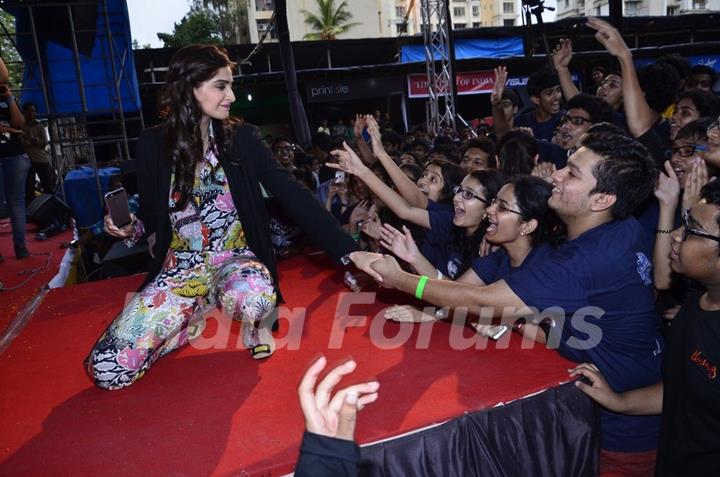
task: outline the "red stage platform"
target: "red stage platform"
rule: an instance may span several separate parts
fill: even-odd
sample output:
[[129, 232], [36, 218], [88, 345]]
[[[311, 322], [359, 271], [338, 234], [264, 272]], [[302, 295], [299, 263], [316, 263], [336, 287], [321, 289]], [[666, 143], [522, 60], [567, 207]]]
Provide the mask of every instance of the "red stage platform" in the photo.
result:
[[0, 223], [0, 252], [5, 259], [0, 265], [0, 282], [2, 286], [0, 293], [0, 337], [23, 308], [55, 275], [58, 271], [58, 267], [66, 251], [61, 245], [73, 239], [70, 229], [44, 241], [34, 241], [34, 236], [37, 231], [37, 227], [29, 223], [26, 232], [26, 241], [28, 249], [31, 254], [28, 258], [20, 260], [16, 259], [14, 254], [11, 235], [11, 227], [9, 219], [2, 219]]
[[[508, 349], [451, 349], [449, 337], [463, 329], [443, 322], [414, 327], [404, 345], [370, 338], [380, 332], [389, 339], [404, 331], [395, 323], [372, 322], [371, 318], [394, 299], [405, 299], [381, 290], [375, 303], [351, 306], [350, 314], [360, 316], [354, 326], [338, 327], [343, 317], [335, 318], [339, 300], [358, 299], [359, 295], [345, 294], [341, 273], [322, 255], [291, 259], [281, 264], [281, 283], [287, 307], [296, 310], [291, 320], [282, 320], [278, 342], [294, 341], [288, 337], [296, 333], [300, 340], [279, 350], [268, 361], [253, 361], [248, 351], [238, 347], [238, 326], [234, 326], [222, 349], [198, 349], [191, 345], [160, 360], [140, 382], [124, 390], [110, 392], [96, 389], [84, 372], [83, 360], [100, 334], [122, 306], [125, 294], [136, 289], [143, 277], [136, 276], [52, 290], [27, 326], [0, 359], [0, 475], [159, 475], [278, 476], [292, 471], [304, 427], [295, 389], [307, 365], [321, 352], [334, 364], [351, 356], [359, 363], [352, 382], [376, 378], [381, 383], [379, 401], [361, 412], [356, 436], [360, 443], [375, 442], [521, 398], [566, 381], [569, 364], [555, 352], [541, 348], [521, 349], [522, 339], [513, 334]], [[218, 330], [211, 322], [204, 334], [204, 342]], [[464, 335], [469, 339], [473, 333], [465, 328]]]

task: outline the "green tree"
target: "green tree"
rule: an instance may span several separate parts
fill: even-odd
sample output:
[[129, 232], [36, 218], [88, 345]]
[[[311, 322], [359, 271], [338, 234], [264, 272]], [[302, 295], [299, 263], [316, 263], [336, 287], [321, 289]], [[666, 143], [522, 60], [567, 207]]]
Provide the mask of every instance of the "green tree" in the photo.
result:
[[15, 94], [19, 96], [22, 86], [22, 80], [24, 68], [24, 63], [20, 55], [13, 44], [15, 37], [15, 17], [8, 13], [0, 10], [0, 21], [8, 32], [10, 36], [4, 34], [4, 30], [0, 36], [0, 55], [5, 63], [9, 73], [9, 84]]
[[172, 33], [157, 33], [158, 38], [164, 42], [164, 46], [170, 48], [175, 48], [194, 43], [217, 44], [222, 43], [223, 39], [219, 32], [219, 22], [217, 13], [210, 9], [203, 7], [199, 0], [194, 0], [191, 5], [190, 11], [181, 19], [179, 23], [176, 22]]
[[144, 49], [150, 49], [153, 47], [149, 43], [141, 45], [137, 39], [133, 39], [132, 44], [132, 48], [133, 50]]
[[217, 15], [218, 21], [219, 33], [225, 44], [236, 44], [249, 43], [250, 39], [248, 29], [248, 0], [202, 0], [202, 6], [211, 8]]
[[303, 9], [301, 12], [304, 16], [304, 22], [312, 28], [314, 32], [306, 34], [302, 39], [309, 40], [334, 40], [337, 35], [344, 33], [360, 24], [356, 22], [350, 22], [352, 15], [347, 9], [347, 1], [343, 0], [336, 6], [335, 0], [316, 0], [319, 12], [316, 14]]

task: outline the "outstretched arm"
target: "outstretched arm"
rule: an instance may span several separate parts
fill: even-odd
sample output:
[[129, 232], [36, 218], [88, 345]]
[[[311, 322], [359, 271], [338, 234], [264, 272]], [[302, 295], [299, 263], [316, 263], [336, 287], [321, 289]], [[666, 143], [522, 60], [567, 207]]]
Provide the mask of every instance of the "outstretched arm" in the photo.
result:
[[384, 224], [380, 231], [380, 242], [383, 247], [391, 251], [399, 258], [410, 264], [415, 270], [419, 274], [441, 279], [445, 278], [437, 269], [420, 251], [409, 229], [403, 225], [403, 232], [399, 231], [389, 224]]
[[618, 59], [621, 69], [623, 98], [624, 108], [630, 133], [636, 138], [641, 136], [651, 128], [661, 116], [649, 106], [642, 91], [632, 59], [632, 55], [618, 30], [608, 23], [597, 18], [589, 17], [587, 23], [588, 27], [596, 30], [595, 38], [607, 49], [609, 53]]
[[553, 52], [552, 59], [557, 73], [565, 102], [569, 100], [580, 93], [573, 81], [569, 68], [569, 64], [572, 58], [573, 53], [571, 40], [567, 39], [561, 39]]
[[662, 413], [663, 393], [663, 381], [659, 382], [649, 386], [632, 390], [622, 393], [617, 393], [611, 389], [609, 385], [596, 366], [590, 363], [584, 363], [571, 370], [571, 377], [578, 377], [583, 376], [591, 381], [591, 386], [579, 380], [575, 382], [577, 387], [601, 405], [611, 411], [629, 415], [658, 415]]
[[[380, 283], [383, 287], [394, 288], [411, 295], [421, 294], [424, 301], [441, 307], [466, 308], [473, 314], [491, 314], [496, 317], [511, 318], [531, 315], [532, 311], [510, 288], [503, 279], [486, 286], [478, 286], [446, 280], [422, 279], [424, 287], [421, 283], [421, 277], [406, 272], [401, 269], [394, 258], [386, 255], [384, 258], [373, 261], [370, 266], [382, 277]], [[417, 289], [422, 287], [422, 293]]]
[[376, 158], [374, 156], [372, 151], [363, 138], [362, 133], [366, 126], [364, 115], [357, 114], [353, 129], [360, 157], [365, 165], [372, 166], [376, 162]]
[[496, 137], [499, 141], [510, 129], [510, 125], [506, 117], [502, 107], [502, 97], [507, 79], [507, 71], [505, 66], [499, 66], [494, 69], [495, 76], [494, 80], [493, 89], [490, 97], [492, 109], [493, 123]]
[[344, 142], [344, 150], [337, 150], [332, 152], [338, 157], [338, 163], [327, 163], [326, 165], [331, 168], [346, 171], [344, 172], [358, 176], [368, 187], [375, 194], [401, 219], [415, 224], [428, 229], [430, 228], [430, 220], [428, 210], [412, 206], [402, 197], [387, 185], [368, 168], [362, 162], [352, 149]]
[[428, 205], [428, 198], [417, 186], [400, 168], [386, 152], [382, 144], [381, 135], [378, 125], [373, 115], [366, 115], [365, 120], [372, 142], [372, 146], [374, 154], [384, 167], [401, 196], [411, 205], [423, 209], [427, 209]]

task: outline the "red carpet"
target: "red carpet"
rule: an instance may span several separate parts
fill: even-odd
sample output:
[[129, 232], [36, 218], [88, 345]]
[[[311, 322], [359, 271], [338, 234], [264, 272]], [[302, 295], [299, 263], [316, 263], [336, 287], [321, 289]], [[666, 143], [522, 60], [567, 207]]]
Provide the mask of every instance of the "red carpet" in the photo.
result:
[[[368, 336], [374, 333], [371, 321], [335, 334], [343, 343], [330, 343], [342, 275], [322, 256], [291, 259], [282, 264], [282, 288], [289, 308], [308, 308], [299, 349], [281, 349], [267, 361], [254, 362], [247, 351], [237, 347], [238, 327], [234, 326], [226, 349], [200, 350], [189, 346], [160, 360], [141, 381], [125, 390], [110, 392], [95, 389], [85, 373], [81, 362], [107, 324], [121, 308], [124, 293], [135, 289], [143, 278], [139, 276], [52, 290], [25, 330], [0, 359], [0, 475], [219, 475], [278, 476], [292, 471], [304, 426], [295, 391], [305, 367], [322, 351], [332, 364], [351, 356], [359, 362], [352, 382], [375, 377], [381, 382], [380, 400], [360, 413], [357, 437], [361, 443], [382, 439], [527, 395], [566, 380], [568, 363], [551, 350], [521, 350], [519, 335], [512, 336], [510, 348], [455, 351], [448, 346], [451, 325], [440, 323], [413, 330], [407, 343], [393, 348], [390, 343], [372, 343]], [[353, 305], [351, 315], [373, 315], [385, 305]], [[397, 323], [385, 323], [385, 334], [392, 338], [402, 329]], [[416, 349], [415, 343], [427, 340], [421, 334], [432, 331], [426, 349]], [[282, 319], [279, 336], [288, 335], [289, 322]], [[216, 327], [209, 326], [204, 336], [211, 336]], [[301, 322], [295, 317], [290, 324], [294, 329]]]
[[[0, 265], [0, 282], [4, 285], [0, 295], [0, 336], [7, 327], [27, 302], [34, 297], [41, 288], [48, 283], [57, 272], [59, 264], [64, 256], [65, 250], [60, 248], [60, 243], [72, 241], [72, 232], [68, 230], [45, 241], [35, 241], [34, 236], [37, 229], [34, 225], [28, 224], [26, 235], [26, 243], [31, 256], [22, 260], [16, 259], [14, 253], [9, 219], [0, 220], [0, 252], [5, 259]], [[36, 269], [37, 273], [33, 274]]]

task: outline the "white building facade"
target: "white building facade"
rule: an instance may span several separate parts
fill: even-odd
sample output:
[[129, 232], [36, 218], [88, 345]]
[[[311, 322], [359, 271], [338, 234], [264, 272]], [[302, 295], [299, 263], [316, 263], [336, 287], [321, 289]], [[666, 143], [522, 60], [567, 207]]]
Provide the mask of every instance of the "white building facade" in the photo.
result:
[[[623, 0], [623, 16], [656, 16], [677, 15], [691, 13], [706, 13], [712, 11], [720, 11], [720, 0]], [[556, 11], [556, 19], [580, 16], [604, 16], [609, 15], [609, 0], [557, 0]]]

